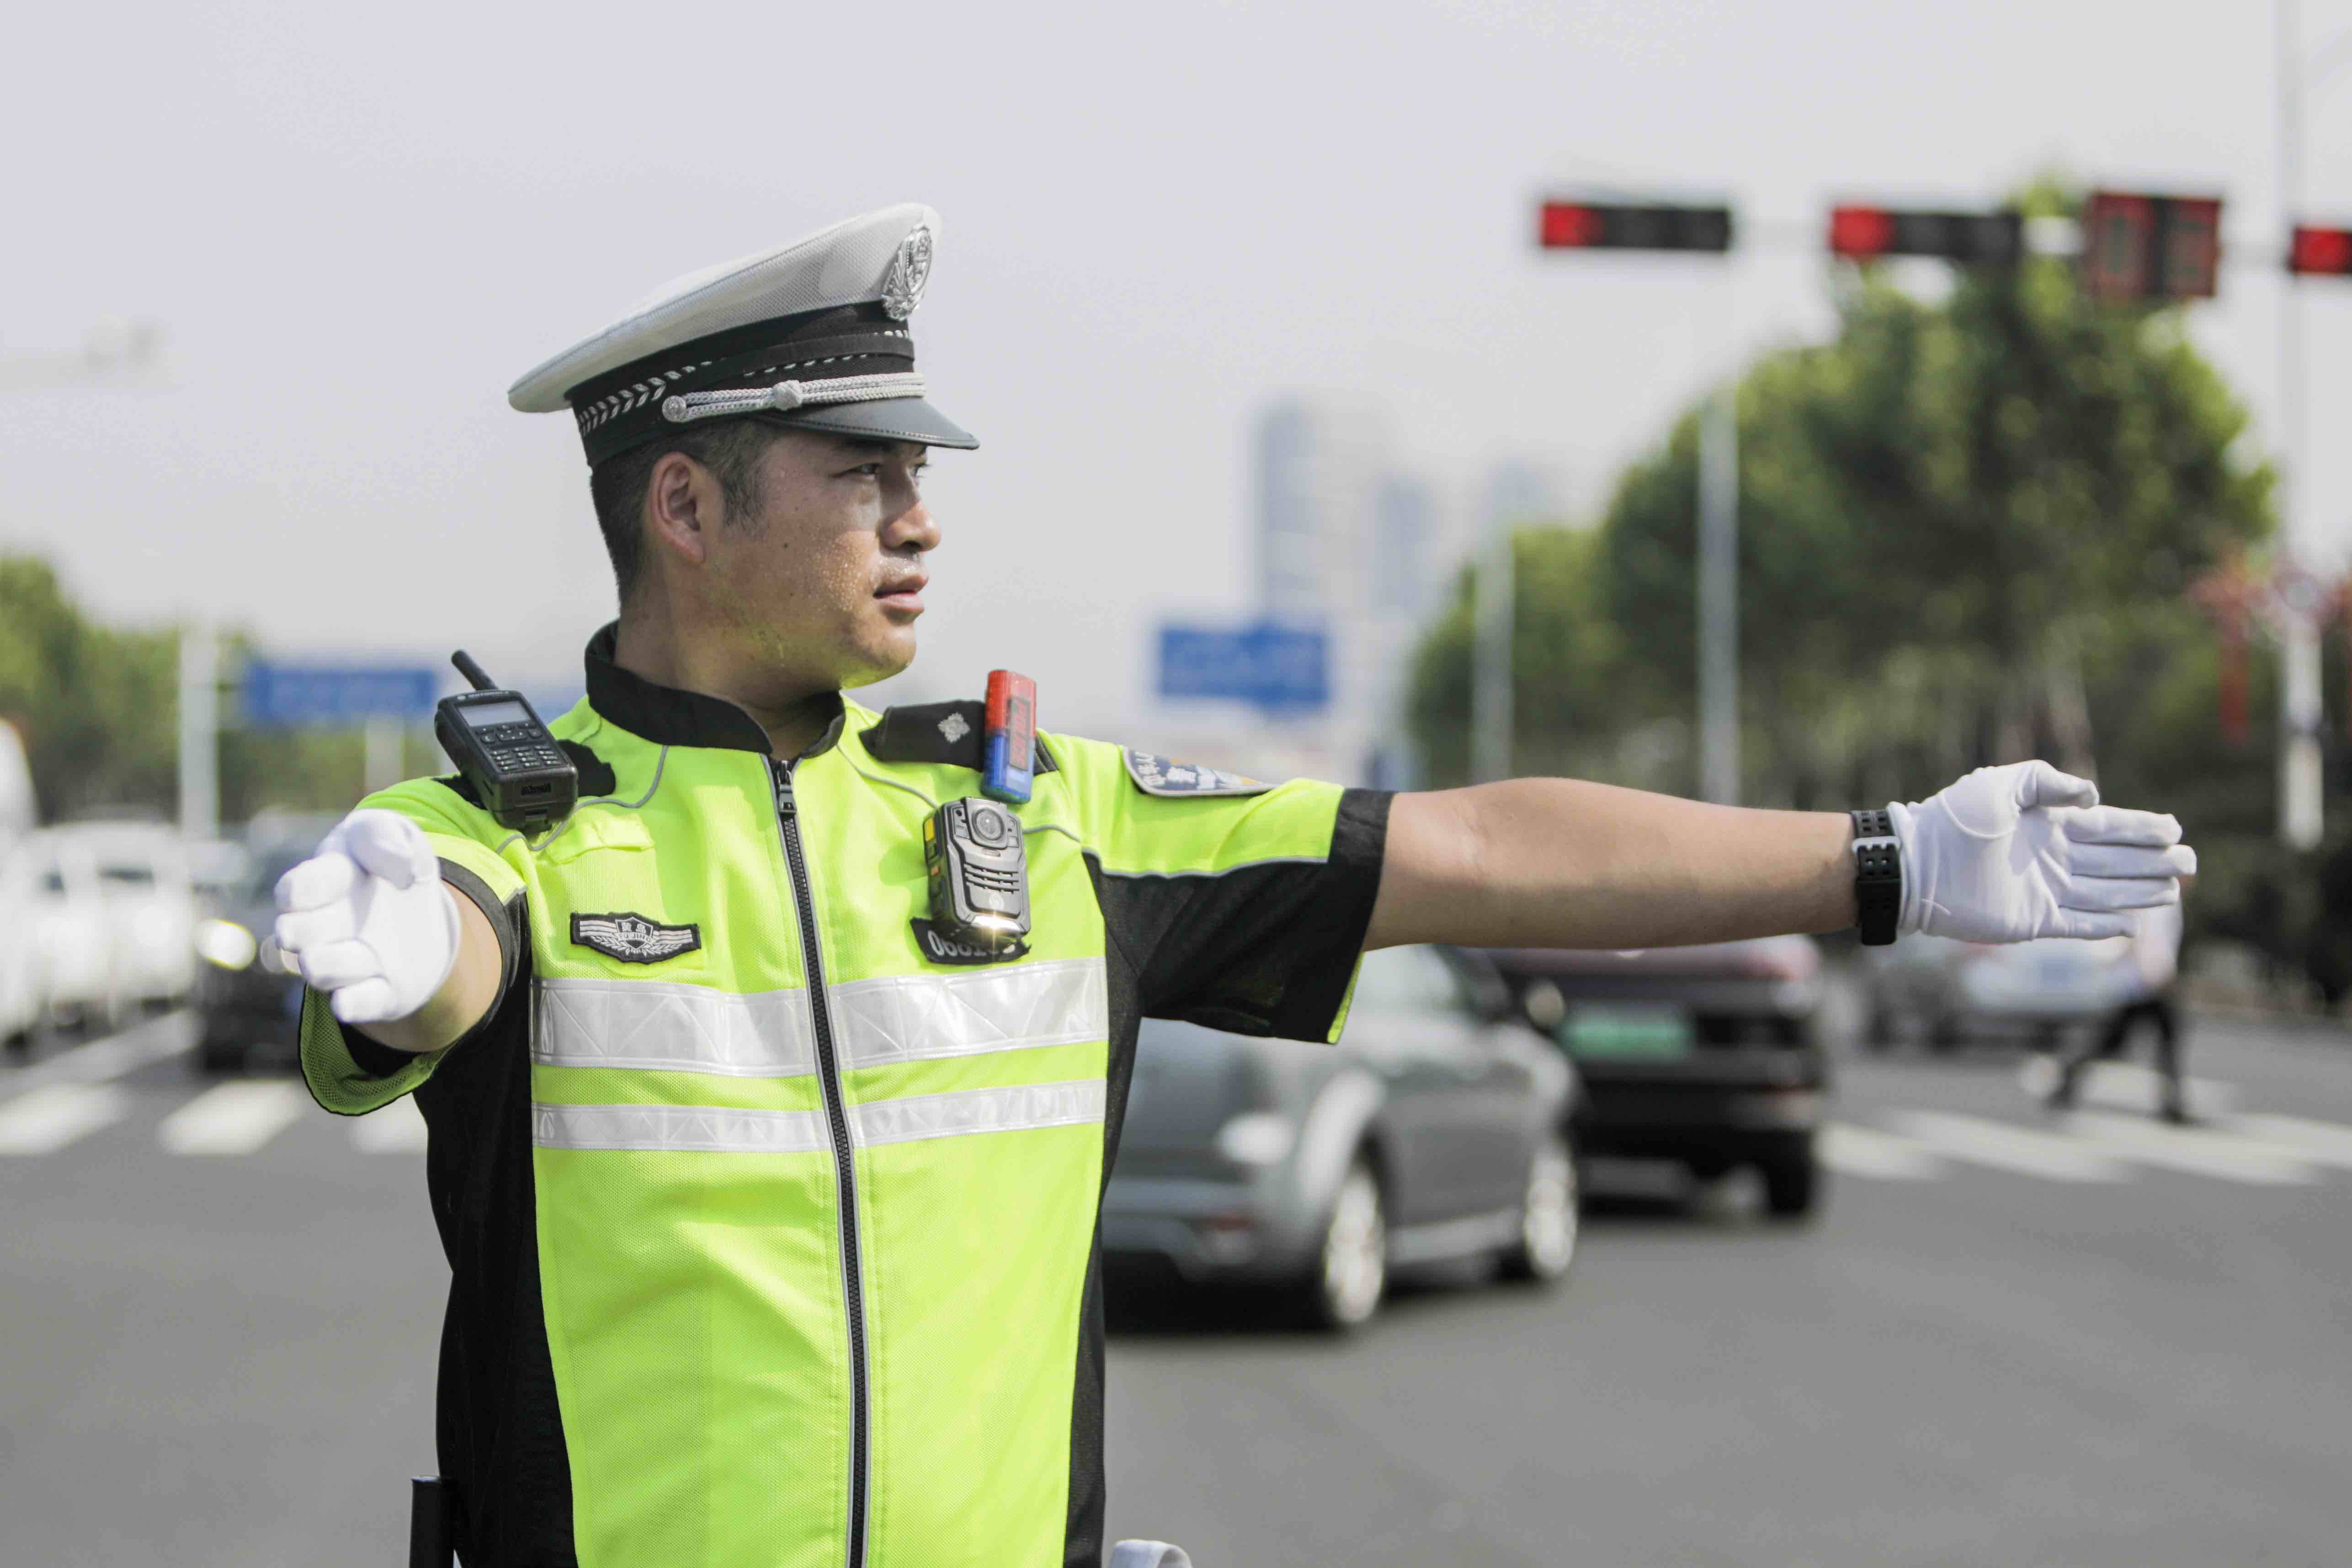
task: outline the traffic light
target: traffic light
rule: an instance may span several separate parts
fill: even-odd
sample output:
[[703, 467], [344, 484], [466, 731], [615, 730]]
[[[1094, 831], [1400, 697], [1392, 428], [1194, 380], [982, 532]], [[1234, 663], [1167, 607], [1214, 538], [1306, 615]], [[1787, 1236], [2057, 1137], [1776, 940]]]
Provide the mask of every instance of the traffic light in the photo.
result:
[[2093, 193], [2083, 213], [2081, 266], [2084, 288], [2095, 298], [2109, 302], [2210, 298], [2215, 294], [2221, 246], [2219, 198], [2190, 198], [2101, 191]]
[[1841, 205], [1832, 209], [1828, 247], [1837, 256], [1859, 262], [1895, 256], [1938, 257], [1964, 264], [1996, 266], [2014, 265], [2023, 256], [2023, 221], [2017, 212], [1975, 213], [1893, 209], [1863, 205]]
[[1544, 249], [1617, 249], [1723, 253], [1730, 250], [1734, 229], [1728, 206], [1696, 206], [1654, 204], [1611, 204], [1550, 199], [1541, 204], [1538, 243]]
[[2293, 230], [2288, 256], [2288, 270], [2294, 275], [2352, 276], [2352, 229], [2296, 225]]

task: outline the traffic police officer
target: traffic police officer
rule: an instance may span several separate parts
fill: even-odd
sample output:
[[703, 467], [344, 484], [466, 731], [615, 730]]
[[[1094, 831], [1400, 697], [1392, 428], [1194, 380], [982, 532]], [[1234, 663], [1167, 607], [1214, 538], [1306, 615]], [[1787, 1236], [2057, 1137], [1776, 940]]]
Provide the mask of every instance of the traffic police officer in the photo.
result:
[[907, 666], [938, 527], [919, 494], [926, 450], [977, 444], [930, 405], [908, 328], [938, 255], [938, 214], [903, 204], [682, 280], [517, 383], [517, 409], [573, 413], [621, 590], [621, 616], [588, 643], [586, 698], [551, 727], [581, 771], [577, 809], [542, 833], [503, 830], [457, 779], [414, 781], [371, 797], [280, 884], [278, 939], [304, 974], [303, 1071], [328, 1110], [359, 1115], [413, 1092], [430, 1128], [430, 1196], [453, 1275], [440, 1363], [439, 1458], [461, 1494], [458, 1542], [467, 1563], [844, 1568], [1098, 1563], [1102, 1549], [1102, 1333], [1096, 1217], [1144, 1015], [1317, 1042], [1338, 1038], [1360, 951], [1406, 942], [1628, 947], [1872, 925], [1986, 940], [2110, 934], [2194, 863], [2171, 819], [2097, 806], [2092, 787], [2037, 762], [1979, 771], [1928, 800], [1867, 817], [1729, 810], [1557, 779], [1396, 796], [1300, 780], [1275, 787], [1056, 734], [1040, 737], [1033, 797], [1013, 810], [1027, 848], [1033, 931], [1004, 951], [972, 951], [928, 928], [922, 827], [939, 805], [976, 792], [981, 705], [951, 702], [873, 713], [842, 694]]

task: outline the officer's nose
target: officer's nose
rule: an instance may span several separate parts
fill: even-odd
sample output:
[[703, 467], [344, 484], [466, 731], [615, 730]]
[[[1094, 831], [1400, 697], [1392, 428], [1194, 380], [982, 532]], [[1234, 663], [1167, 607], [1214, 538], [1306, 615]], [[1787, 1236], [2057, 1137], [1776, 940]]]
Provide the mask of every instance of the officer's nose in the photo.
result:
[[940, 528], [925, 503], [918, 497], [887, 526], [882, 541], [886, 549], [893, 552], [908, 551], [927, 553], [939, 548], [941, 536]]

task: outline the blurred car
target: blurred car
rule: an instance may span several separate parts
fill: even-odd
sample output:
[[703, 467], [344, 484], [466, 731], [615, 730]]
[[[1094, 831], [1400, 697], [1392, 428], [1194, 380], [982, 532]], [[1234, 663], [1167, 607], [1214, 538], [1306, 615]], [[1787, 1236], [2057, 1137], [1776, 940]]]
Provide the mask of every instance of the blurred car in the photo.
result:
[[1576, 1092], [1574, 1073], [1543, 1040], [1509, 1016], [1509, 995], [1474, 956], [1407, 946], [1366, 955], [1339, 1045], [1325, 1050], [1157, 1019], [1144, 1022], [1117, 1162], [1104, 1196], [1102, 1243], [1114, 1267], [1143, 1257], [1167, 1260], [1190, 1280], [1268, 1284], [1290, 1293], [1311, 1320], [1332, 1329], [1360, 1324], [1376, 1312], [1392, 1269], [1487, 1254], [1517, 1278], [1555, 1281], [1570, 1270], [1578, 1234], [1577, 1169], [1568, 1131]]
[[196, 1062], [201, 1070], [216, 1072], [292, 1068], [299, 1063], [299, 1019], [302, 990], [298, 977], [263, 960], [262, 943], [275, 920], [274, 886], [286, 871], [312, 853], [335, 818], [269, 813], [254, 819], [240, 842], [233, 876], [226, 876], [208, 900], [194, 936], [194, 947], [202, 961], [195, 997], [201, 1024]]
[[98, 821], [67, 824], [38, 830], [24, 841], [32, 917], [32, 946], [38, 956], [45, 1009], [54, 1020], [94, 1025], [111, 1022], [142, 1005], [169, 1006], [184, 998], [194, 988], [194, 897], [184, 853], [175, 831], [159, 822]]
[[1585, 1095], [1579, 1145], [1587, 1156], [1675, 1162], [1703, 1181], [1744, 1166], [1758, 1171], [1769, 1213], [1796, 1218], [1814, 1212], [1822, 1193], [1814, 1140], [1830, 1085], [1830, 1066], [1813, 1029], [1824, 990], [1820, 946], [1810, 938], [1792, 935], [1731, 943], [1624, 952], [1517, 949], [1489, 954], [1528, 1022], [1547, 1031], [1575, 1064]]
[[1864, 949], [1869, 1010], [1863, 1039], [1867, 1049], [1889, 1050], [1907, 1033], [1921, 1037], [1931, 1051], [1948, 1051], [1973, 1038], [2026, 1034], [2046, 1048], [2069, 1026], [2090, 1022], [2113, 1012], [2139, 983], [2127, 937], [2092, 941], [2052, 937], [2012, 945], [1978, 945], [1943, 937], [1911, 936], [1887, 947]]

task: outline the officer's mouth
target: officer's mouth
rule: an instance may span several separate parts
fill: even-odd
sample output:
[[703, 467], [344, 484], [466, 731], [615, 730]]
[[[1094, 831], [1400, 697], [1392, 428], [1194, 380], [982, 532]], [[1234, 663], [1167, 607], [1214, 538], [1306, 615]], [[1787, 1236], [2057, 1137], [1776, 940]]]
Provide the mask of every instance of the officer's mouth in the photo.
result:
[[920, 593], [928, 585], [928, 577], [921, 572], [890, 580], [877, 590], [874, 597], [888, 612], [912, 617], [920, 615], [925, 608]]

